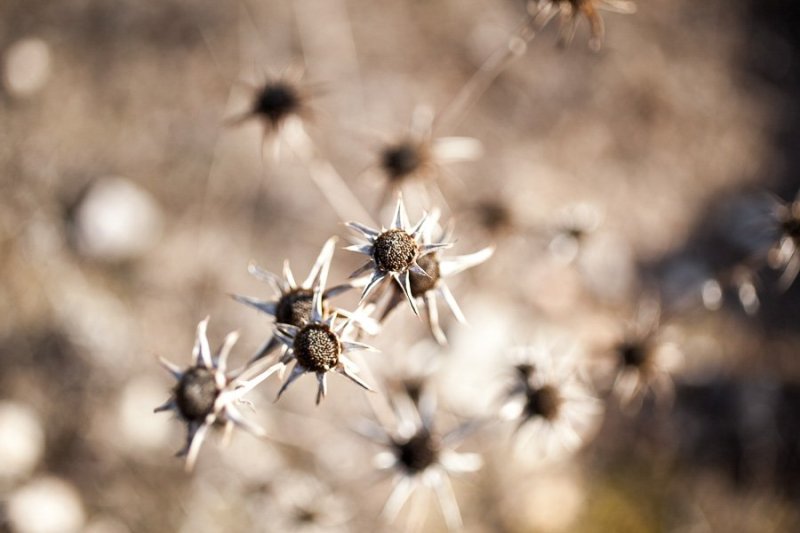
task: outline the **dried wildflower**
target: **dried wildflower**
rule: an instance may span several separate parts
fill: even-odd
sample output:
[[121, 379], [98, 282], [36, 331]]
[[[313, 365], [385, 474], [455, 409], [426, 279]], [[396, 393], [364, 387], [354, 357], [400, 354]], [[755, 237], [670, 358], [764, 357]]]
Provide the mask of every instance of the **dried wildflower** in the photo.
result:
[[250, 109], [229, 120], [230, 124], [237, 125], [252, 119], [258, 119], [264, 126], [264, 142], [271, 141], [274, 154], [278, 155], [280, 145], [277, 141], [279, 137], [284, 137], [288, 144], [297, 150], [306, 151], [310, 142], [303, 128], [303, 122], [310, 118], [311, 110], [309, 103], [312, 92], [302, 82], [303, 73], [301, 69], [288, 69], [282, 76], [272, 76], [260, 86], [250, 86], [252, 93]]
[[156, 408], [154, 412], [173, 410], [187, 425], [187, 446], [177, 454], [186, 456], [186, 471], [192, 470], [201, 446], [210, 427], [219, 422], [225, 423], [227, 433], [236, 425], [258, 436], [263, 436], [264, 432], [261, 428], [243, 417], [236, 406], [244, 395], [278, 369], [274, 366], [249, 379], [231, 378], [226, 373], [228, 356], [239, 335], [235, 332], [227, 335], [222, 346], [213, 359], [206, 334], [208, 317], [198, 324], [196, 341], [192, 354], [192, 365], [183, 370], [165, 359], [160, 358], [161, 365], [174, 376], [177, 383], [169, 400], [164, 404]]
[[[441, 345], [445, 345], [448, 341], [439, 323], [437, 296], [441, 296], [459, 322], [466, 323], [465, 318], [452, 293], [446, 284], [445, 279], [478, 265], [489, 259], [494, 251], [494, 247], [487, 247], [475, 253], [449, 258], [441, 257], [437, 251], [419, 258], [417, 263], [420, 268], [425, 271], [425, 275], [412, 271], [409, 275], [411, 296], [421, 301], [427, 313], [429, 327], [436, 341]], [[382, 321], [404, 298], [404, 293], [395, 285], [392, 296], [385, 309], [381, 318]], [[423, 230], [420, 241], [424, 245], [433, 242], [432, 231], [439, 214], [435, 214]], [[435, 241], [446, 242], [452, 240], [448, 232], [444, 232]]]
[[672, 398], [674, 386], [670, 375], [680, 363], [682, 354], [675, 344], [662, 339], [660, 324], [660, 309], [657, 303], [644, 302], [640, 307], [635, 321], [627, 325], [622, 336], [613, 346], [612, 354], [615, 361], [616, 373], [613, 389], [625, 407], [637, 409], [647, 390], [652, 390], [661, 401], [668, 401]]
[[381, 147], [379, 155], [379, 166], [387, 181], [384, 197], [384, 201], [398, 192], [401, 186], [411, 180], [419, 180], [428, 183], [435, 179], [440, 173], [441, 165], [453, 162], [476, 160], [482, 153], [481, 143], [475, 139], [464, 137], [451, 137], [433, 138], [433, 115], [425, 108], [419, 107], [414, 113], [410, 130], [407, 134]]
[[779, 283], [784, 290], [792, 284], [800, 270], [800, 254], [797, 253], [800, 246], [800, 193], [794, 200], [790, 205], [775, 199], [774, 216], [775, 225], [779, 235], [778, 242], [769, 250], [768, 257], [769, 264], [772, 268], [783, 270]]
[[449, 530], [457, 529], [462, 526], [461, 516], [449, 478], [449, 474], [473, 472], [481, 468], [482, 460], [478, 454], [468, 453], [458, 453], [453, 451], [476, 426], [471, 422], [465, 423], [442, 435], [436, 432], [433, 422], [436, 408], [435, 400], [416, 404], [408, 397], [397, 395], [392, 398], [397, 418], [397, 430], [392, 431], [384, 427], [364, 426], [363, 434], [378, 444], [386, 446], [387, 450], [376, 455], [374, 462], [379, 469], [394, 471], [393, 488], [381, 515], [389, 522], [393, 521], [414, 491], [421, 486], [434, 490]]
[[530, 12], [541, 28], [557, 15], [560, 15], [559, 43], [563, 46], [570, 44], [574, 37], [579, 19], [582, 15], [589, 22], [591, 35], [589, 45], [592, 50], [598, 51], [602, 45], [605, 33], [603, 20], [598, 11], [603, 10], [626, 14], [636, 13], [636, 4], [630, 0], [531, 0], [528, 4]]
[[580, 377], [575, 357], [570, 353], [555, 353], [551, 347], [540, 345], [518, 349], [517, 353], [519, 360], [513, 367], [513, 382], [507, 393], [501, 412], [501, 418], [517, 421], [515, 447], [517, 452], [531, 453], [536, 460], [547, 460], [558, 459], [575, 451], [591, 437], [597, 429], [603, 412], [602, 405], [594, 396]]
[[401, 197], [399, 195], [391, 227], [376, 230], [355, 222], [348, 222], [347, 226], [369, 241], [367, 244], [359, 244], [347, 247], [348, 250], [364, 254], [371, 258], [368, 262], [350, 276], [355, 277], [371, 270], [372, 274], [365, 286], [361, 297], [362, 301], [371, 293], [373, 289], [388, 276], [397, 282], [415, 314], [419, 314], [411, 286], [411, 278], [412, 274], [429, 278], [427, 272], [420, 266], [419, 261], [432, 252], [452, 246], [446, 243], [422, 243], [422, 235], [427, 218], [425, 214], [412, 229], [409, 224], [406, 211]]
[[600, 223], [600, 215], [594, 207], [588, 204], [577, 204], [566, 209], [560, 214], [554, 228], [553, 234], [548, 246], [549, 251], [558, 259], [565, 263], [570, 263], [577, 259], [583, 245], [589, 235], [596, 230]]
[[260, 490], [264, 497], [251, 499], [251, 514], [254, 521], [260, 523], [268, 521], [270, 531], [281, 531], [303, 533], [349, 531], [347, 524], [353, 513], [351, 502], [317, 477], [300, 471], [287, 470], [278, 473], [275, 481]]
[[[308, 275], [301, 284], [297, 285], [288, 261], [284, 262], [282, 277], [264, 270], [251, 263], [247, 269], [253, 276], [271, 285], [277, 294], [277, 299], [268, 301], [237, 295], [232, 296], [238, 301], [251, 306], [275, 318], [275, 322], [300, 327], [306, 324], [311, 319], [313, 288], [319, 285], [322, 277], [329, 269], [335, 247], [336, 237], [327, 240]], [[322, 291], [323, 316], [327, 316], [331, 313], [328, 307], [328, 299], [352, 288], [352, 283], [345, 283]], [[258, 351], [250, 362], [256, 361], [268, 355], [276, 348], [282, 345], [274, 333]], [[365, 317], [355, 317], [358, 324], [372, 332], [376, 332], [376, 325]], [[351, 317], [350, 313], [340, 309], [335, 309], [335, 313], [341, 316]]]
[[349, 351], [366, 350], [375, 350], [372, 347], [346, 338], [353, 322], [349, 319], [336, 322], [338, 315], [334, 312], [327, 317], [323, 315], [322, 292], [325, 275], [323, 275], [319, 286], [315, 288], [312, 302], [310, 318], [301, 326], [284, 323], [276, 323], [276, 336], [287, 348], [286, 356], [274, 366], [283, 366], [294, 359], [294, 366], [289, 376], [278, 391], [278, 398], [300, 376], [309, 372], [315, 373], [318, 381], [317, 405], [327, 393], [326, 373], [333, 371], [342, 374], [366, 390], [371, 391], [370, 387], [356, 375], [357, 367], [346, 355]]

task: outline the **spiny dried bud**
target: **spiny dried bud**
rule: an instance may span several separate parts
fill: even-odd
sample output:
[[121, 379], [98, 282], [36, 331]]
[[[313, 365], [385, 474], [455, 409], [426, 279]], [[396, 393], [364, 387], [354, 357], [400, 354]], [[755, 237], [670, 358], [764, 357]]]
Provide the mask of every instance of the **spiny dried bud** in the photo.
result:
[[327, 325], [311, 323], [305, 326], [295, 336], [293, 344], [294, 355], [300, 365], [307, 371], [324, 373], [334, 368], [339, 362], [339, 356], [341, 352], [341, 344], [337, 335]]
[[291, 115], [299, 112], [302, 106], [302, 96], [295, 87], [284, 81], [275, 81], [266, 84], [257, 95], [254, 105], [253, 113], [259, 116], [266, 118], [273, 126], [277, 126], [282, 121]]
[[532, 418], [538, 416], [548, 420], [553, 420], [558, 416], [562, 401], [562, 399], [556, 387], [549, 385], [545, 385], [539, 388], [531, 388], [526, 393], [526, 401], [524, 411], [527, 418]]
[[417, 259], [417, 263], [427, 274], [427, 276], [414, 272], [410, 272], [410, 283], [412, 296], [416, 297], [420, 297], [429, 291], [435, 288], [440, 276], [439, 261], [435, 254], [428, 254]]
[[421, 472], [425, 470], [430, 466], [438, 461], [440, 446], [438, 440], [433, 437], [427, 429], [420, 429], [417, 433], [408, 440], [402, 443], [396, 443], [397, 455], [400, 464], [408, 473], [412, 474]]
[[401, 229], [392, 229], [382, 233], [375, 239], [373, 257], [379, 270], [383, 272], [391, 272], [402, 273], [407, 271], [414, 263], [419, 251], [419, 247], [415, 239], [405, 231]]
[[203, 421], [213, 410], [218, 393], [215, 377], [211, 370], [201, 367], [194, 367], [187, 370], [176, 385], [174, 392], [176, 405], [181, 416], [187, 421]]
[[313, 291], [309, 289], [297, 288], [282, 295], [278, 301], [276, 308], [275, 317], [277, 323], [281, 323], [290, 324], [298, 327], [302, 327], [310, 320], [311, 314], [313, 295]]

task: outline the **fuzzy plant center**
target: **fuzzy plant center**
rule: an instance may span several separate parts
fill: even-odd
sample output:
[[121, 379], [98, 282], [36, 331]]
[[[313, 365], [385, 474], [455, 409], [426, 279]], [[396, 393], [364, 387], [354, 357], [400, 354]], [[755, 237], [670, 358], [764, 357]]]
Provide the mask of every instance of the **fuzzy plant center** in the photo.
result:
[[297, 288], [281, 296], [277, 304], [275, 318], [277, 323], [283, 323], [293, 325], [297, 327], [302, 327], [310, 320], [313, 300], [313, 293], [310, 289]]
[[388, 147], [383, 151], [381, 163], [382, 167], [389, 178], [393, 181], [398, 181], [403, 179], [416, 172], [423, 163], [423, 158], [420, 147], [409, 142], [405, 142], [392, 146]]
[[425, 429], [419, 431], [406, 442], [396, 444], [396, 451], [399, 463], [408, 473], [413, 474], [424, 471], [438, 460], [439, 452], [439, 446], [437, 440]]
[[297, 111], [300, 105], [300, 97], [295, 88], [283, 82], [275, 82], [267, 85], [263, 88], [258, 96], [255, 106], [255, 113], [265, 117], [274, 124], [276, 124], [289, 115]]
[[402, 273], [406, 271], [413, 265], [418, 253], [419, 248], [414, 238], [405, 231], [400, 229], [393, 229], [384, 232], [375, 239], [373, 257], [379, 270], [386, 272]]
[[184, 419], [191, 421], [203, 421], [213, 410], [218, 394], [215, 378], [213, 372], [203, 367], [194, 367], [185, 372], [175, 388], [175, 399], [179, 412]]
[[433, 254], [428, 254], [417, 259], [417, 263], [427, 274], [427, 276], [413, 272], [410, 273], [410, 280], [411, 292], [414, 297], [418, 297], [423, 295], [430, 290], [434, 288], [440, 277], [439, 259]]
[[541, 387], [529, 389], [526, 394], [526, 402], [524, 412], [527, 418], [541, 417], [547, 420], [554, 420], [558, 415], [562, 401], [561, 397], [557, 389], [550, 385], [545, 385]]
[[649, 347], [643, 342], [625, 341], [618, 346], [617, 350], [622, 360], [622, 364], [627, 367], [641, 368], [647, 365], [649, 358]]
[[341, 346], [338, 336], [327, 326], [322, 324], [309, 324], [300, 329], [294, 339], [293, 348], [295, 357], [300, 365], [309, 372], [326, 372], [338, 365]]

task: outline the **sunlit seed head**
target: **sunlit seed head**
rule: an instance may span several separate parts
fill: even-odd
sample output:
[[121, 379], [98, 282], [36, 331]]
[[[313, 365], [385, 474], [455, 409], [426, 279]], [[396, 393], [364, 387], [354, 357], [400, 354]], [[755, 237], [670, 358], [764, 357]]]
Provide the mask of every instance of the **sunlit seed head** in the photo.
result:
[[278, 301], [276, 308], [276, 322], [288, 324], [298, 327], [302, 327], [310, 320], [313, 300], [313, 292], [308, 289], [298, 288], [282, 295]]
[[412, 296], [419, 297], [435, 287], [440, 277], [439, 259], [433, 254], [428, 254], [417, 259], [417, 264], [429, 275], [425, 276], [417, 273], [411, 272], [410, 277], [410, 283]]
[[395, 444], [398, 460], [403, 469], [410, 474], [420, 473], [438, 461], [440, 447], [437, 439], [432, 436], [426, 429], [421, 429], [407, 441]]
[[547, 420], [553, 420], [559, 415], [562, 399], [557, 389], [551, 385], [545, 385], [539, 388], [532, 388], [527, 391], [524, 412], [527, 418], [531, 418], [539, 416]]
[[341, 352], [341, 345], [338, 337], [328, 326], [321, 324], [308, 324], [298, 331], [294, 339], [293, 348], [295, 358], [302, 367], [310, 372], [326, 372], [334, 368], [339, 362], [339, 356]]
[[394, 145], [390, 146], [384, 149], [381, 158], [381, 165], [384, 171], [391, 181], [399, 181], [417, 172], [424, 162], [424, 155], [420, 146], [407, 141]]
[[213, 410], [218, 393], [215, 377], [211, 370], [200, 367], [194, 367], [185, 372], [176, 386], [175, 391], [175, 401], [181, 416], [188, 421], [203, 421]]
[[274, 125], [276, 125], [291, 114], [295, 113], [300, 109], [302, 99], [297, 89], [285, 82], [281, 81], [276, 81], [268, 84], [262, 88], [256, 99], [253, 112], [258, 115], [264, 117]]
[[400, 229], [391, 229], [381, 234], [375, 239], [374, 246], [373, 258], [379, 270], [385, 272], [389, 272], [402, 273], [406, 271], [413, 265], [419, 250], [418, 245], [414, 238], [405, 231]]
[[616, 348], [622, 363], [626, 367], [630, 367], [641, 368], [646, 366], [650, 359], [650, 348], [645, 342], [632, 340], [628, 340], [621, 343]]

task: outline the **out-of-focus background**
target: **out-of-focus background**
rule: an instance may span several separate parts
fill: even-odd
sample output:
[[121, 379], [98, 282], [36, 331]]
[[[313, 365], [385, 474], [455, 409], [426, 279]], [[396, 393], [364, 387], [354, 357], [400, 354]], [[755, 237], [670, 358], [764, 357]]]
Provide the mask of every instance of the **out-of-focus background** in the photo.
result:
[[[366, 209], [387, 224], [387, 212], [375, 212], [383, 187], [377, 149], [407, 132], [415, 108], [443, 109], [487, 57], [502, 48], [525, 16], [525, 2], [476, 0], [271, 0], [267, 1], [3, 0], [0, 7], [0, 531], [23, 532], [383, 531], [403, 529], [406, 511], [390, 526], [378, 518], [391, 486], [370, 467], [376, 447], [350, 429], [371, 411], [362, 391], [333, 375], [328, 400], [314, 407], [314, 379], [304, 377], [274, 404], [279, 381], [271, 379], [250, 395], [256, 410], [246, 414], [268, 430], [266, 441], [238, 432], [226, 449], [213, 434], [191, 476], [172, 455], [184, 444], [184, 424], [151, 410], [168, 399], [173, 383], [155, 356], [188, 365], [196, 324], [209, 314], [212, 346], [234, 328], [242, 333], [231, 364], [243, 364], [271, 333], [270, 319], [230, 299], [232, 293], [270, 299], [270, 288], [247, 275], [250, 259], [277, 273], [287, 257], [302, 278], [327, 237], [348, 234], [301, 160], [262, 149], [263, 128], [257, 119], [232, 128], [225, 121], [249, 109], [252, 85], [300, 66], [314, 95], [307, 133]], [[774, 271], [755, 269], [760, 309], [746, 313], [725, 281], [762, 241], [743, 224], [764, 206], [765, 190], [790, 201], [798, 188], [800, 48], [797, 4], [775, 0], [641, 0], [634, 16], [603, 12], [607, 35], [600, 53], [589, 51], [586, 20], [567, 49], [556, 47], [558, 20], [548, 26], [450, 129], [436, 134], [474, 137], [483, 143], [482, 159], [447, 166], [437, 179], [456, 229], [456, 255], [496, 244], [492, 260], [448, 282], [472, 325], [460, 326], [441, 308], [450, 347], [436, 348], [422, 323], [403, 308], [371, 342], [382, 352], [366, 355], [366, 374], [374, 384], [425, 366], [438, 392], [444, 431], [470, 416], [490, 416], [509, 371], [511, 347], [548, 337], [577, 346], [586, 362], [599, 361], [644, 294], [660, 296], [664, 332], [684, 353], [671, 403], [646, 398], [638, 411], [625, 410], [598, 384], [607, 412], [598, 433], [572, 458], [543, 466], [508, 454], [509, 429], [479, 431], [462, 448], [485, 455], [482, 471], [453, 479], [467, 531], [617, 532], [796, 531], [800, 526], [800, 304], [798, 284], [781, 293]], [[356, 255], [338, 250], [330, 279], [342, 280], [361, 263]], [[442, 515], [432, 502], [424, 531], [444, 531]], [[575, 213], [591, 213], [592, 232], [573, 233]], [[711, 279], [722, 280], [720, 298], [701, 298]], [[337, 305], [352, 309], [358, 298], [347, 294]]]

